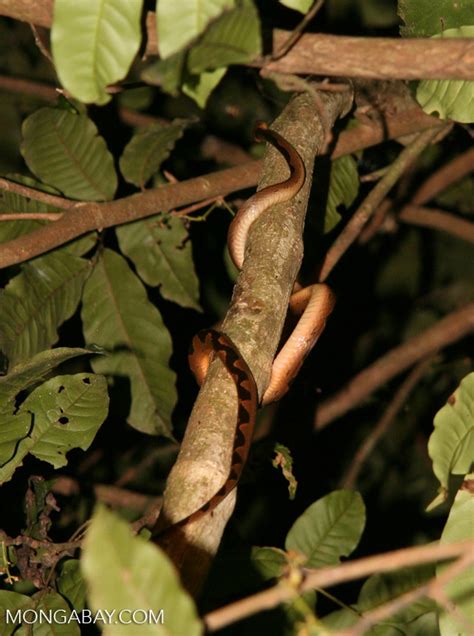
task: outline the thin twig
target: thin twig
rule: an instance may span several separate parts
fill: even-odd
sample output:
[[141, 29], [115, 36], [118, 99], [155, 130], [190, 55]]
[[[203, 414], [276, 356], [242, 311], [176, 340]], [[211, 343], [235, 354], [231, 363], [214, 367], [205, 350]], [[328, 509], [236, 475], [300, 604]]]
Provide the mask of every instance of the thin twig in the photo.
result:
[[413, 196], [412, 204], [417, 205], [422, 205], [428, 202], [454, 182], [458, 181], [474, 170], [474, 148], [471, 148], [460, 154], [433, 173], [425, 180]]
[[[432, 578], [428, 581], [415, 589], [411, 590], [371, 611], [366, 613], [352, 628], [336, 632], [333, 636], [361, 636], [367, 632], [373, 625], [379, 625], [385, 620], [394, 615], [406, 607], [423, 597], [430, 597], [435, 599], [444, 586], [450, 582], [472, 565], [474, 561], [474, 551], [463, 555], [451, 565], [441, 574]], [[466, 635], [470, 633], [473, 634], [473, 624], [471, 624]]]
[[341, 480], [341, 488], [352, 489], [357, 479], [359, 473], [364, 463], [380, 439], [387, 431], [393, 422], [400, 410], [406, 402], [411, 392], [424, 374], [432, 361], [432, 357], [423, 360], [415, 366], [402, 383], [396, 392], [392, 400], [371, 433], [364, 440], [355, 455], [346, 473]]
[[385, 175], [374, 187], [356, 211], [341, 233], [334, 242], [326, 255], [321, 271], [320, 278], [321, 282], [325, 281], [334, 267], [348, 249], [357, 238], [368, 220], [378, 207], [399, 178], [433, 139], [438, 134], [437, 130], [427, 130], [417, 136], [415, 140], [404, 149], [390, 167]]
[[342, 389], [322, 403], [315, 414], [314, 425], [317, 430], [323, 428], [331, 422], [359, 404], [377, 388], [425, 357], [431, 355], [462, 338], [474, 330], [474, 302], [468, 304], [440, 320], [432, 326], [393, 349], [353, 377]]
[[474, 223], [468, 221], [448, 213], [441, 210], [408, 204], [404, 206], [398, 216], [399, 220], [407, 223], [439, 230], [466, 241], [474, 243]]
[[292, 589], [287, 585], [276, 585], [269, 589], [243, 599], [207, 614], [203, 619], [209, 632], [215, 631], [235, 622], [262, 611], [271, 609], [305, 591], [329, 587], [345, 582], [365, 577], [378, 572], [387, 572], [435, 561], [440, 561], [471, 554], [474, 550], [474, 540], [466, 540], [450, 544], [437, 543], [407, 548], [363, 558], [333, 566], [324, 567], [316, 570], [305, 570], [306, 574], [298, 590]]
[[270, 62], [278, 60], [287, 54], [298, 41], [301, 37], [303, 31], [306, 27], [316, 15], [322, 7], [324, 3], [324, 0], [316, 0], [309, 11], [291, 33], [287, 40], [273, 53], [269, 57]]
[[22, 213], [13, 212], [11, 213], [0, 213], [0, 221], [27, 220], [43, 220], [56, 221], [60, 219], [63, 215], [63, 213], [53, 212]]
[[58, 196], [33, 188], [24, 185], [11, 180], [0, 177], [0, 190], [14, 193], [27, 198], [39, 201], [56, 208], [65, 209], [70, 209], [78, 205], [80, 202]]

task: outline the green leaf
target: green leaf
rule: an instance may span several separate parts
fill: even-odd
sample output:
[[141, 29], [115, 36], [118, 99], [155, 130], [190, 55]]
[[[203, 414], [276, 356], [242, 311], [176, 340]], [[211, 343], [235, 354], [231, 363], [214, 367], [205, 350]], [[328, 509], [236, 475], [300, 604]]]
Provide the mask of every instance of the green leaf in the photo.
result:
[[325, 224], [324, 231], [328, 232], [339, 223], [341, 216], [338, 207], [342, 205], [346, 208], [350, 207], [354, 201], [358, 193], [359, 187], [359, 180], [356, 161], [352, 156], [348, 155], [336, 159], [331, 164], [330, 178], [328, 195], [325, 218]]
[[0, 625], [2, 625], [2, 636], [11, 636], [21, 623], [19, 622], [7, 621], [6, 612], [9, 609], [9, 616], [15, 617], [18, 610], [32, 609], [35, 605], [34, 601], [29, 597], [12, 591], [0, 590]]
[[187, 74], [182, 87], [183, 92], [195, 101], [200, 108], [204, 108], [210, 95], [219, 83], [227, 71], [227, 68], [218, 68], [211, 71], [205, 71], [198, 75], [193, 75]]
[[[203, 631], [193, 601], [182, 587], [174, 567], [165, 554], [152, 544], [133, 534], [127, 524], [101, 505], [93, 516], [85, 538], [81, 561], [82, 571], [87, 584], [89, 604], [94, 611], [114, 612], [115, 616], [122, 609], [154, 612], [155, 617], [163, 609], [164, 625], [159, 621], [155, 624], [152, 619], [135, 630], [143, 635], [172, 636], [199, 636]], [[127, 636], [132, 633], [127, 625], [116, 624], [103, 629], [105, 636]]]
[[331, 493], [312, 504], [294, 523], [287, 536], [285, 544], [286, 549], [296, 551], [305, 555], [308, 559], [305, 565], [309, 567], [318, 567], [340, 563], [340, 557], [349, 555], [358, 544], [365, 524], [365, 508], [361, 495], [356, 492], [340, 490]]
[[80, 563], [78, 559], [69, 559], [62, 564], [60, 576], [56, 580], [59, 592], [68, 602], [72, 608], [79, 612], [85, 608], [86, 604], [86, 589], [85, 582], [82, 576], [80, 568]]
[[436, 3], [431, 0], [398, 0], [398, 13], [405, 25], [401, 30], [402, 35], [406, 37], [429, 37], [439, 32], [441, 26], [445, 29], [449, 29], [472, 23], [473, 12], [472, 9], [472, 0], [436, 0]]
[[199, 74], [207, 70], [213, 70], [233, 64], [243, 64], [249, 62], [255, 57], [260, 54], [262, 45], [261, 40], [259, 15], [252, 0], [241, 0], [235, 9], [227, 12], [211, 24], [197, 44], [190, 50], [188, 60], [188, 69], [191, 74]]
[[[54, 212], [58, 210], [39, 201], [22, 196], [14, 192], [2, 191], [1, 209], [3, 213], [31, 213]], [[46, 223], [48, 221], [30, 219], [28, 220], [22, 220], [2, 221], [0, 224], [0, 243], [11, 240], [28, 233]], [[5, 177], [11, 181], [46, 192], [56, 194], [60, 194], [59, 192], [45, 185], [33, 178], [17, 174], [9, 174]]]
[[[474, 565], [470, 566], [450, 581], [443, 589], [454, 606], [450, 612], [440, 611], [439, 622], [441, 636], [453, 636], [464, 633], [464, 623], [458, 618], [464, 618], [468, 623], [472, 621], [474, 614]], [[470, 473], [466, 478], [457, 494], [441, 537], [441, 543], [448, 544], [473, 538], [474, 522], [474, 497], [473, 492], [474, 474]], [[437, 576], [441, 575], [449, 565], [442, 564], [437, 567]]]
[[117, 185], [117, 179], [112, 156], [108, 150], [103, 138], [99, 136], [95, 124], [85, 115], [76, 114], [70, 111], [46, 107], [38, 110], [24, 120], [22, 127], [23, 139], [21, 152], [29, 168], [38, 178], [62, 192], [66, 196], [81, 200], [108, 200], [113, 198]]
[[57, 468], [67, 464], [66, 453], [73, 448], [81, 448], [87, 450], [94, 438], [98, 429], [108, 414], [108, 402], [107, 385], [104, 377], [91, 374], [78, 374], [69, 376], [57, 376], [37, 387], [25, 400], [19, 408], [19, 415], [29, 416], [30, 426], [27, 434], [16, 441], [13, 454], [8, 461], [0, 466], [0, 483], [10, 479], [13, 473], [22, 463], [24, 457], [29, 453], [40, 459], [48, 462]]
[[293, 500], [295, 496], [298, 483], [293, 473], [293, 459], [288, 448], [281, 444], [276, 443], [274, 448], [275, 456], [271, 464], [276, 468], [280, 467], [283, 475], [288, 483], [289, 499]]
[[[57, 208], [37, 200], [29, 198], [13, 192], [3, 191], [0, 207], [3, 213], [26, 213], [63, 212]], [[0, 244], [26, 234], [51, 221], [36, 219], [19, 219], [10, 221], [1, 221], [0, 226]], [[94, 245], [97, 239], [97, 232], [90, 232], [57, 248], [55, 252], [64, 251], [79, 256], [88, 252]], [[18, 174], [7, 174], [6, 179], [45, 192], [60, 195], [61, 193], [33, 178]]]
[[58, 339], [57, 328], [75, 312], [80, 300], [84, 283], [91, 270], [89, 261], [63, 252], [54, 252], [45, 256], [34, 259], [23, 266], [21, 273], [12, 279], [4, 290], [0, 292], [0, 347], [13, 366], [43, 350], [51, 347]]
[[174, 96], [178, 95], [178, 90], [181, 84], [186, 59], [186, 55], [183, 51], [166, 59], [155, 62], [146, 68], [141, 74], [142, 80], [153, 85], [160, 86], [166, 92]]
[[303, 14], [306, 14], [313, 4], [315, 0], [279, 0], [281, 4], [291, 9], [298, 11]]
[[[418, 588], [434, 576], [434, 569], [432, 564], [413, 568], [405, 569], [394, 572], [377, 574], [370, 577], [364, 584], [360, 592], [357, 604], [357, 611], [362, 614], [375, 609], [411, 590]], [[420, 616], [433, 611], [436, 607], [435, 602], [430, 599], [422, 598], [405, 607], [387, 622], [398, 623], [401, 627], [407, 625]]]
[[192, 251], [188, 233], [184, 224], [181, 219], [168, 215], [162, 216], [158, 215], [135, 222], [120, 226], [116, 230], [121, 251], [132, 260], [140, 276], [145, 283], [151, 286], [159, 285], [162, 296], [184, 307], [189, 307], [200, 311], [199, 298], [199, 281], [196, 275], [192, 258]]
[[147, 127], [137, 132], [126, 146], [119, 162], [121, 171], [125, 179], [138, 187], [143, 188], [152, 175], [158, 171], [161, 165], [169, 156], [177, 140], [181, 138], [188, 122], [184, 120], [175, 120], [171, 125], [165, 125], [158, 123]]
[[268, 547], [253, 547], [251, 551], [251, 562], [264, 581], [280, 577], [283, 573], [284, 569], [288, 566], [288, 557], [284, 551], [276, 548]]
[[4, 406], [9, 403], [13, 406], [16, 395], [32, 385], [41, 381], [56, 367], [60, 364], [72, 358], [87, 354], [91, 355], [91, 350], [83, 348], [67, 348], [63, 347], [41, 352], [29, 359], [9, 369], [7, 375], [0, 376], [0, 405]]
[[32, 596], [33, 606], [34, 610], [39, 613], [45, 613], [46, 616], [52, 615], [61, 619], [50, 624], [46, 621], [31, 623], [32, 616], [28, 616], [28, 621], [24, 622], [19, 630], [15, 632], [15, 636], [80, 636], [81, 632], [76, 620], [68, 621], [67, 619], [71, 615], [71, 611], [65, 599], [53, 591], [49, 591], [41, 590]]
[[[449, 119], [463, 123], [474, 123], [474, 81], [460, 80], [423, 80], [418, 85], [416, 99], [427, 114], [437, 113], [441, 119]], [[432, 37], [434, 38], [474, 38], [474, 26], [463, 26], [455, 29], [448, 29]]]
[[470, 471], [474, 455], [474, 372], [466, 376], [454, 393], [448, 400], [446, 405], [439, 410], [434, 419], [434, 430], [430, 437], [428, 444], [428, 451], [433, 463], [433, 470], [445, 493], [447, 491], [449, 478], [451, 474], [463, 475]]
[[100, 345], [111, 354], [92, 361], [92, 367], [96, 372], [129, 378], [131, 386], [131, 408], [127, 419], [132, 426], [143, 432], [171, 436], [170, 418], [176, 401], [175, 374], [169, 369], [169, 361], [172, 351], [171, 340], [158, 311], [148, 300], [144, 287], [121, 256], [111, 250], [105, 249], [102, 254], [84, 288], [82, 315], [86, 342]]
[[218, 17], [235, 6], [235, 0], [182, 0], [178, 3], [174, 0], [160, 0], [157, 5], [156, 18], [160, 57], [166, 58], [183, 49], [204, 32], [207, 26]]
[[56, 70], [63, 86], [76, 98], [87, 103], [92, 102], [101, 105], [106, 103], [112, 98], [106, 91], [106, 87], [124, 78], [139, 48], [141, 37], [140, 23], [143, 0], [82, 0], [78, 3], [67, 0], [54, 0], [54, 17], [51, 32], [52, 52]]

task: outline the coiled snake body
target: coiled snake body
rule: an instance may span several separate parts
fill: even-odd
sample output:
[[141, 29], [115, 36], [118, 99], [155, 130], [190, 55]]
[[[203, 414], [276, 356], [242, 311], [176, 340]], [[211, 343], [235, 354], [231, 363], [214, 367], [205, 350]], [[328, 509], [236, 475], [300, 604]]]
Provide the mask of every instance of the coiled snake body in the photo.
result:
[[[226, 334], [212, 328], [198, 333], [193, 340], [189, 357], [190, 366], [199, 384], [204, 381], [212, 354], [217, 355], [234, 381], [237, 393], [238, 409], [230, 472], [225, 483], [209, 500], [194, 512], [159, 533], [190, 524], [216, 508], [237, 485], [247, 458], [252, 438], [258, 404], [257, 387], [251, 371], [238, 349]], [[318, 284], [298, 290], [290, 299], [290, 310], [303, 314], [293, 332], [274, 360], [270, 383], [260, 403], [266, 404], [280, 398], [288, 389], [289, 384], [300, 368], [306, 356], [314, 345], [325, 326], [326, 320], [334, 305], [334, 296], [326, 285]], [[243, 263], [248, 230], [257, 217], [271, 206], [290, 200], [300, 191], [305, 179], [305, 167], [300, 155], [293, 146], [278, 133], [269, 129], [265, 124], [259, 124], [256, 130], [256, 139], [269, 141], [284, 157], [290, 170], [290, 177], [282, 182], [265, 188], [256, 193], [243, 204], [230, 225], [228, 236], [229, 252], [234, 263], [240, 270]]]

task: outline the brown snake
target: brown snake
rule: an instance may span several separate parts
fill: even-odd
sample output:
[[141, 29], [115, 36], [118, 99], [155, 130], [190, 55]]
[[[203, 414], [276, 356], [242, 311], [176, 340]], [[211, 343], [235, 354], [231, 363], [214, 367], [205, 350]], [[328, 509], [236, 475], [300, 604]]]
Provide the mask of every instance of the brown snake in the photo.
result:
[[[204, 381], [212, 353], [220, 358], [235, 384], [238, 403], [237, 418], [230, 471], [225, 483], [209, 500], [195, 511], [181, 520], [158, 532], [157, 538], [172, 529], [190, 524], [216, 508], [221, 502], [237, 485], [247, 458], [252, 438], [258, 404], [257, 387], [251, 371], [238, 349], [227, 335], [213, 328], [198, 333], [193, 340], [189, 357], [189, 364], [199, 384]], [[291, 296], [289, 304], [292, 312], [303, 313], [293, 332], [274, 360], [270, 383], [260, 403], [265, 404], [277, 400], [285, 394], [307, 355], [319, 337], [325, 326], [326, 320], [334, 305], [334, 296], [327, 285], [317, 284], [299, 290]], [[228, 236], [229, 252], [237, 268], [242, 269], [248, 230], [257, 217], [273, 205], [291, 200], [299, 191], [305, 180], [305, 167], [300, 155], [293, 146], [278, 133], [269, 129], [265, 124], [258, 124], [255, 139], [268, 141], [283, 155], [290, 169], [290, 177], [283, 182], [266, 187], [253, 195], [241, 207], [230, 225]]]

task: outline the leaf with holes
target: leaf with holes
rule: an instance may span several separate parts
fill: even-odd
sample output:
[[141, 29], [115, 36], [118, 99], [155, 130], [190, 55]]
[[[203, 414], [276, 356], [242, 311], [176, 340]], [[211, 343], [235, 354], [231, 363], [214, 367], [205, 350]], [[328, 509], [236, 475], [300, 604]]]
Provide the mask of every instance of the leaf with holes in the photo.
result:
[[12, 366], [52, 346], [58, 339], [57, 328], [75, 312], [80, 300], [84, 283], [91, 270], [90, 262], [64, 252], [53, 252], [45, 256], [37, 258], [23, 265], [21, 273], [12, 279], [0, 294], [0, 346]]
[[260, 21], [258, 12], [252, 0], [242, 0], [236, 8], [225, 13], [219, 18], [213, 22], [189, 53], [188, 60], [188, 69], [190, 73], [198, 75], [203, 72], [220, 68], [233, 64], [243, 64], [249, 62], [261, 53], [262, 46], [260, 28]]
[[365, 508], [360, 493], [341, 490], [335, 491], [320, 499], [310, 506], [306, 510], [294, 523], [287, 536], [285, 545], [286, 549], [299, 552], [307, 556], [306, 567], [320, 567], [339, 563], [341, 557], [349, 555], [358, 544], [365, 524]]
[[[128, 524], [103, 506], [98, 506], [89, 525], [83, 546], [81, 562], [82, 571], [87, 584], [89, 606], [96, 611], [116, 612], [118, 608], [127, 608], [132, 614], [135, 610], [142, 616], [144, 612], [152, 612], [157, 621], [152, 619], [146, 624], [141, 624], [139, 631], [144, 636], [199, 636], [204, 631], [191, 598], [182, 586], [174, 566], [165, 554], [151, 543], [133, 534]], [[131, 626], [116, 624], [103, 632], [105, 636], [129, 636]], [[164, 617], [164, 624], [158, 618], [161, 610]], [[117, 585], [117, 581], [128, 582], [123, 585]]]
[[160, 285], [160, 293], [166, 298], [184, 307], [189, 307], [200, 311], [199, 298], [199, 282], [195, 272], [189, 236], [184, 224], [181, 219], [167, 215], [150, 217], [143, 220], [121, 226], [116, 229], [121, 251], [132, 260], [140, 276], [145, 283], [151, 286]]
[[[156, 20], [160, 57], [167, 58], [184, 48], [204, 32], [208, 25], [222, 14], [235, 6], [235, 0], [182, 0], [178, 2], [174, 0], [160, 0], [157, 5]], [[179, 30], [175, 26], [179, 24]]]
[[135, 134], [125, 148], [120, 160], [120, 169], [125, 179], [138, 187], [143, 188], [152, 175], [158, 171], [161, 165], [169, 156], [177, 140], [181, 138], [188, 122], [184, 120], [175, 120], [171, 125], [164, 125], [159, 123], [149, 126]]
[[57, 366], [70, 359], [83, 355], [92, 354], [91, 350], [83, 348], [68, 348], [62, 347], [41, 352], [29, 359], [9, 369], [7, 374], [0, 376], [0, 405], [4, 407], [9, 404], [13, 407], [16, 395], [20, 392], [41, 381]]
[[169, 369], [169, 360], [172, 352], [171, 339], [158, 311], [149, 301], [144, 287], [136, 275], [132, 272], [124, 258], [111, 250], [105, 248], [84, 288], [82, 317], [86, 342], [100, 345], [110, 354], [92, 361], [92, 368], [99, 373], [126, 378], [130, 381], [131, 405], [128, 420], [132, 426], [144, 432], [171, 436], [171, 414], [176, 401], [175, 374]]
[[434, 430], [430, 437], [428, 444], [428, 451], [433, 463], [433, 470], [441, 485], [443, 493], [447, 492], [449, 478], [451, 474], [464, 475], [470, 470], [474, 455], [474, 372], [466, 376], [446, 404], [436, 415], [434, 419]]
[[347, 208], [353, 203], [358, 193], [359, 185], [359, 181], [356, 161], [352, 156], [348, 155], [335, 159], [331, 164], [330, 179], [324, 226], [324, 231], [328, 232], [338, 224], [341, 218], [339, 210], [340, 205]]
[[87, 103], [106, 104], [111, 98], [105, 87], [124, 78], [128, 71], [140, 45], [141, 35], [140, 21], [142, 9], [142, 0], [82, 0], [78, 3], [67, 0], [54, 0], [54, 17], [51, 32], [52, 51], [56, 70], [63, 86], [76, 98]]
[[28, 417], [30, 425], [28, 435], [18, 439], [14, 454], [9, 460], [0, 467], [0, 483], [8, 480], [16, 469], [21, 465], [25, 456], [29, 453], [40, 459], [48, 462], [57, 468], [67, 464], [66, 454], [69, 450], [79, 447], [85, 450], [89, 447], [108, 412], [108, 397], [106, 380], [102, 375], [84, 374], [65, 376], [57, 376], [37, 387], [20, 406], [18, 414]]
[[[419, 83], [416, 94], [416, 99], [427, 114], [437, 113], [441, 119], [448, 119], [463, 123], [474, 123], [474, 81], [460, 80], [424, 80]], [[474, 38], [474, 26], [463, 26], [457, 29], [448, 29], [432, 37], [434, 38]]]
[[86, 115], [76, 114], [70, 111], [46, 107], [35, 112], [24, 120], [22, 127], [23, 138], [21, 152], [30, 170], [40, 179], [69, 197], [81, 200], [99, 201], [112, 199], [117, 187], [117, 179], [112, 155], [108, 150], [104, 140], [98, 133], [96, 126]]

